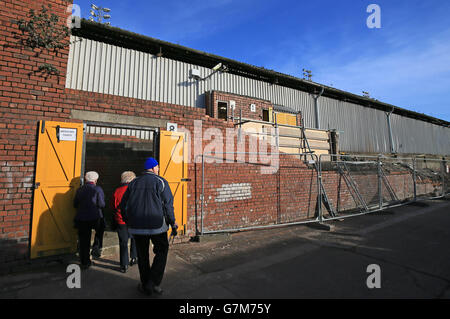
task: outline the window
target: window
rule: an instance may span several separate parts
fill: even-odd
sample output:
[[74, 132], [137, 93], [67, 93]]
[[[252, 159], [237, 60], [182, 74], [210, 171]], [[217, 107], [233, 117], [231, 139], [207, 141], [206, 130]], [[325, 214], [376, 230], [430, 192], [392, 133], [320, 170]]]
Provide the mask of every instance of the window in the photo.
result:
[[263, 114], [262, 112], [263, 120], [264, 121], [269, 122], [269, 110], [265, 109], [263, 109]]
[[219, 100], [218, 105], [218, 118], [221, 119], [227, 120], [228, 118], [227, 114], [228, 106], [227, 102], [220, 102]]

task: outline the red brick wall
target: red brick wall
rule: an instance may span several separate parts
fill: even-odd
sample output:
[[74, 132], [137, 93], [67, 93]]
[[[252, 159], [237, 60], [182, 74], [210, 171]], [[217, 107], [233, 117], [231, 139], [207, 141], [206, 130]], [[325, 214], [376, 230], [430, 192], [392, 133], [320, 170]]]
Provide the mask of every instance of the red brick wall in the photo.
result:
[[[69, 2], [60, 0], [45, 1], [41, 0], [2, 0], [0, 7], [0, 158], [0, 263], [25, 258], [28, 253], [28, 244], [32, 199], [32, 192], [31, 187], [34, 180], [37, 121], [41, 119], [57, 119], [66, 118], [68, 113], [63, 113], [64, 90], [68, 51], [68, 47], [61, 50], [56, 54], [45, 50], [33, 49], [22, 46], [20, 38], [21, 32], [18, 28], [17, 21], [21, 18], [25, 19], [31, 8], [39, 11], [43, 3], [52, 5], [52, 12], [56, 13], [62, 22], [66, 21], [66, 8]], [[43, 77], [38, 71], [39, 66], [45, 63], [50, 63], [60, 71], [60, 76]]]
[[[263, 120], [263, 109], [268, 110], [272, 105], [270, 101], [239, 95], [218, 91], [213, 91], [206, 94], [207, 114], [214, 118], [218, 118], [218, 102], [228, 102], [228, 116], [232, 116], [232, 110], [230, 106], [230, 100], [235, 101], [235, 107], [234, 114], [236, 121], [240, 115], [242, 109], [242, 117], [248, 119]], [[250, 107], [251, 103], [255, 105], [255, 112], [252, 112]]]

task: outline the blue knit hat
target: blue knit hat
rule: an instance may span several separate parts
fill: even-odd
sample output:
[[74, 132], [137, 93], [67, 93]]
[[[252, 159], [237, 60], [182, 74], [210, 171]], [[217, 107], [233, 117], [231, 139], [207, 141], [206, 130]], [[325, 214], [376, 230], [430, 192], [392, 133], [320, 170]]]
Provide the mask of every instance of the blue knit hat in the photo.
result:
[[150, 157], [148, 158], [147, 158], [144, 165], [144, 169], [146, 170], [151, 169], [159, 165], [157, 161], [154, 158]]

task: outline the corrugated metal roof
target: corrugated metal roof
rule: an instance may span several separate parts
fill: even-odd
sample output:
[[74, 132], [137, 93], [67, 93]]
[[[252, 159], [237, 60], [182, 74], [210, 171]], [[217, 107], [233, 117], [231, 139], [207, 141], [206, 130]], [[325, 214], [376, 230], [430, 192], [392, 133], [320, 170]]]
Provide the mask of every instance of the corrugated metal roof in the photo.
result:
[[239, 75], [251, 79], [255, 79], [282, 86], [312, 93], [318, 93], [323, 86], [324, 90], [323, 96], [347, 102], [354, 103], [367, 107], [385, 111], [389, 111], [393, 110], [393, 113], [417, 119], [444, 126], [450, 127], [450, 122], [395, 106], [387, 103], [354, 94], [311, 81], [301, 79], [274, 71], [233, 60], [164, 41], [123, 30], [119, 28], [93, 22], [82, 19], [81, 24], [81, 28], [72, 30], [73, 35], [87, 38], [103, 42], [117, 45], [123, 48], [133, 49], [138, 51], [150, 53], [155, 55], [161, 52], [164, 57], [201, 66], [211, 68], [219, 62], [226, 64], [229, 73]]
[[275, 111], [287, 113], [297, 114], [300, 112], [292, 108], [280, 105], [273, 105], [273, 108]]

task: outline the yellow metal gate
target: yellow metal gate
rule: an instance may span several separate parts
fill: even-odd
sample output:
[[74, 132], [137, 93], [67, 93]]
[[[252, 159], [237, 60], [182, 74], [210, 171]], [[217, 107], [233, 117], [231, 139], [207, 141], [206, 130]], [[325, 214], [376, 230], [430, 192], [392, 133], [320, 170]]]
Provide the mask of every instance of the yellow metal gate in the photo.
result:
[[83, 123], [76, 123], [41, 121], [39, 127], [33, 208], [30, 257], [34, 258], [58, 254], [76, 252], [77, 240], [76, 232], [73, 226], [73, 221], [76, 212], [73, 206], [73, 200], [76, 190], [80, 185], [80, 180], [82, 157], [83, 133]]
[[160, 131], [160, 151], [159, 156], [160, 176], [164, 177], [168, 182], [174, 197], [174, 211], [176, 220], [179, 227], [179, 234], [184, 234], [186, 230], [187, 208], [187, 178], [188, 172], [187, 168], [188, 150], [186, 140], [185, 133], [178, 132]]

